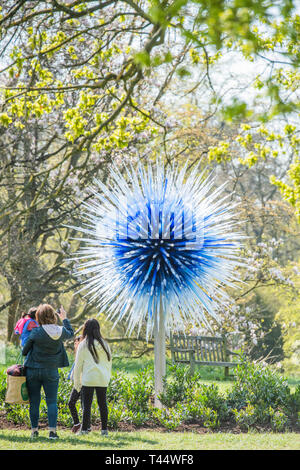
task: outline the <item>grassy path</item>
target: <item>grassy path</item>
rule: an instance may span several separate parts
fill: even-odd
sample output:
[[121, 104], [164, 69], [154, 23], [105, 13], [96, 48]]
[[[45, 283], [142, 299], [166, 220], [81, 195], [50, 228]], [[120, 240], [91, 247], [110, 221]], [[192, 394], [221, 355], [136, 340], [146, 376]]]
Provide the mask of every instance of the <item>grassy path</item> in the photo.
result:
[[200, 435], [193, 433], [160, 433], [151, 431], [135, 432], [111, 432], [108, 437], [103, 437], [96, 431], [84, 436], [75, 436], [67, 431], [59, 431], [60, 440], [56, 441], [48, 441], [48, 434], [46, 430], [41, 430], [39, 439], [32, 441], [30, 435], [30, 431], [13, 430], [0, 430], [0, 450], [47, 450], [51, 449], [58, 450], [138, 450], [234, 450], [300, 450], [300, 435], [292, 433], [276, 434], [269, 433], [261, 434], [255, 433], [241, 434], [219, 433], [209, 433]]

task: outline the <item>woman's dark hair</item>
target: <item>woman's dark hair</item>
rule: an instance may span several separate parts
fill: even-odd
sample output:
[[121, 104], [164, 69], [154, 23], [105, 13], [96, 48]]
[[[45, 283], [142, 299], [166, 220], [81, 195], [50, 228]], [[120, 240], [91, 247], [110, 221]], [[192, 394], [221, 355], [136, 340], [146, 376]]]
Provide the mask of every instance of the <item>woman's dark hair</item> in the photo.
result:
[[22, 312], [22, 318], [27, 317], [25, 316], [29, 316], [32, 319], [36, 319], [36, 317], [37, 307], [32, 307], [28, 310], [27, 314], [26, 312]]
[[109, 362], [111, 358], [110, 353], [101, 335], [99, 322], [95, 319], [89, 319], [85, 322], [82, 335], [83, 339], [86, 339], [87, 346], [92, 356], [96, 363], [98, 363], [98, 356], [97, 351], [94, 344], [94, 340], [97, 340], [99, 342], [106, 353]]
[[37, 308], [38, 307], [31, 307], [28, 312], [27, 314], [30, 318], [34, 319], [36, 318]]

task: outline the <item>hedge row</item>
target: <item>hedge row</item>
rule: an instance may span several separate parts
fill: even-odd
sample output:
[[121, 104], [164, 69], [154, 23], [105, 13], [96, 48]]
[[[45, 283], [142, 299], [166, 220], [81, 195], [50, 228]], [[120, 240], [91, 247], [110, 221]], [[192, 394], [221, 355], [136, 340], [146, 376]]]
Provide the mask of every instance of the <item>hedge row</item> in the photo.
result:
[[[152, 367], [145, 368], [140, 371], [130, 378], [125, 372], [114, 372], [108, 389], [109, 429], [118, 429], [121, 423], [126, 423], [138, 427], [150, 425], [158, 425], [170, 430], [180, 429], [181, 425], [188, 425], [192, 423], [213, 430], [217, 430], [224, 426], [234, 426], [243, 431], [254, 429], [270, 429], [275, 432], [294, 431], [300, 431], [300, 385], [292, 394], [285, 379], [279, 375], [270, 367], [245, 361], [235, 368], [235, 378], [232, 388], [227, 392], [221, 393], [217, 385], [206, 385], [202, 383], [199, 371], [191, 376], [188, 368], [183, 366], [170, 366], [168, 373], [164, 391], [160, 398], [164, 405], [164, 409], [158, 409], [153, 406], [154, 376]], [[6, 375], [4, 371], [0, 376], [0, 399], [1, 415], [13, 423], [29, 425], [28, 405], [9, 405], [4, 403], [6, 384]], [[61, 371], [58, 398], [58, 421], [61, 426], [72, 426], [72, 421], [67, 404], [73, 384], [67, 378], [68, 372]], [[99, 419], [99, 413], [94, 399], [92, 410], [92, 423], [97, 423]], [[42, 399], [40, 419], [47, 421], [47, 412], [46, 403]]]

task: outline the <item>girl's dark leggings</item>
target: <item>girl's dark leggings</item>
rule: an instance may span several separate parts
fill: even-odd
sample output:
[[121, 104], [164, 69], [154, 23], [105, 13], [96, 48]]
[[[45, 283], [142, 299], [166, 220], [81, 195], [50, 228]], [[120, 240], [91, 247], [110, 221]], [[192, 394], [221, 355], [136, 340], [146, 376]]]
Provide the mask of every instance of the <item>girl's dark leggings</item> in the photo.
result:
[[102, 430], [107, 430], [108, 411], [106, 399], [106, 395], [107, 387], [82, 386], [81, 391], [82, 397], [83, 417], [81, 430], [84, 431], [88, 430], [91, 420], [91, 408], [93, 399], [94, 391], [95, 389], [96, 393], [97, 401], [100, 413], [101, 421], [101, 426]]
[[77, 401], [81, 398], [81, 390], [79, 393], [74, 387], [72, 390], [68, 404], [73, 421], [73, 424], [79, 424], [79, 419], [78, 412], [76, 406]]

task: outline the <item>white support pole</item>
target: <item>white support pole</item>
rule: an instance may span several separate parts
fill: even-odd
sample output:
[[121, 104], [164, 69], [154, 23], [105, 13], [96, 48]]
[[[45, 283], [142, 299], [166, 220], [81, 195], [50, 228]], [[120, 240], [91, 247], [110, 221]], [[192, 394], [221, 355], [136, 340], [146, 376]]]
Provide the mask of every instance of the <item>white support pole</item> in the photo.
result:
[[166, 351], [165, 328], [164, 317], [162, 309], [162, 304], [160, 301], [160, 309], [156, 312], [154, 322], [154, 381], [155, 397], [154, 406], [158, 408], [162, 408], [163, 406], [159, 400], [158, 395], [163, 392], [163, 378], [166, 373]]

